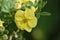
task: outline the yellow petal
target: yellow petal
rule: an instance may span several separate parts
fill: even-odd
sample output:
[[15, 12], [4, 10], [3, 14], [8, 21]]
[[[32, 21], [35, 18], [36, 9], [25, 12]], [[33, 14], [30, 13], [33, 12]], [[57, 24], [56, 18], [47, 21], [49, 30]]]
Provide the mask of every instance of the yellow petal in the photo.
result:
[[23, 30], [23, 26], [22, 28], [23, 23], [22, 20], [23, 22], [24, 16], [24, 12], [22, 10], [18, 10], [15, 15], [15, 22], [17, 26], [19, 29]]
[[15, 21], [16, 25], [17, 25], [18, 29], [23, 30], [24, 30], [24, 23], [20, 21], [21, 22]]
[[16, 4], [15, 2], [14, 7], [16, 9], [20, 9], [21, 8], [21, 4], [22, 4], [21, 0], [16, 0]]
[[32, 31], [32, 27], [31, 29], [27, 24], [28, 23], [25, 23], [17, 22], [17, 25], [18, 29], [28, 31], [26, 32], [31, 32]]
[[20, 21], [22, 21], [24, 17], [24, 12], [22, 10], [18, 10], [15, 15], [15, 20]]
[[32, 28], [29, 27], [27, 23], [25, 23], [24, 26], [25, 31], [30, 32], [32, 31]]
[[16, 9], [20, 9], [21, 8], [21, 4], [19, 3], [15, 3], [14, 8]]
[[33, 28], [36, 27], [37, 23], [37, 18], [35, 16], [34, 18], [28, 21], [28, 23], [29, 27]]
[[32, 19], [34, 16], [35, 18], [35, 16], [34, 12], [30, 9], [26, 9], [25, 12], [25, 17], [28, 19]]
[[37, 6], [36, 8], [32, 6], [31, 9], [34, 13], [38, 8]]

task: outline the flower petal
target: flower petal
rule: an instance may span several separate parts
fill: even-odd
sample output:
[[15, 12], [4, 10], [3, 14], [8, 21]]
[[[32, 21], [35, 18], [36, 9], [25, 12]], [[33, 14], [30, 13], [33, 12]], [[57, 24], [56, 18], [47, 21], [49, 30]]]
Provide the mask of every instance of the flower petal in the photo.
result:
[[25, 11], [25, 17], [28, 19], [32, 19], [34, 16], [35, 18], [35, 16], [34, 12], [30, 9], [27, 8]]
[[25, 23], [24, 29], [26, 30], [24, 31], [31, 32], [32, 30], [32, 28], [27, 25], [29, 24]]
[[33, 28], [36, 27], [37, 23], [37, 18], [35, 16], [34, 18], [28, 21], [28, 23], [29, 27]]
[[32, 6], [31, 9], [34, 13], [38, 8], [37, 6], [36, 8]]
[[18, 10], [15, 15], [15, 20], [20, 21], [22, 21], [24, 17], [24, 12], [22, 10]]
[[24, 30], [24, 24], [21, 20], [20, 22], [17, 21], [15, 22], [18, 28], [18, 29], [23, 30]]
[[28, 32], [31, 32], [32, 31], [32, 27], [31, 29], [27, 24], [28, 23], [25, 23], [17, 22], [17, 26], [20, 30], [24, 30]]
[[15, 9], [20, 9], [21, 8], [21, 4], [19, 3], [15, 3], [14, 6]]

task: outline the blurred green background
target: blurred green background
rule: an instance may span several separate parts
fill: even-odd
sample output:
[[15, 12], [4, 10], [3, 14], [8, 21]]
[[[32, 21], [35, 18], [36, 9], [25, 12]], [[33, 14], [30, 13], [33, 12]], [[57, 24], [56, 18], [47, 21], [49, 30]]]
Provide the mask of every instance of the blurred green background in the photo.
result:
[[[59, 23], [60, 25], [59, 21], [60, 23], [59, 18], [60, 14], [59, 16], [59, 12], [58, 8], [59, 10], [58, 6], [58, 2], [60, 1], [56, 0], [47, 0], [47, 2], [46, 6], [41, 10], [44, 11], [51, 13], [51, 16], [41, 16], [39, 20], [38, 25], [37, 25], [40, 30], [42, 30], [43, 34], [44, 34], [44, 38], [41, 39], [42, 40], [60, 40], [60, 30]], [[32, 37], [33, 36], [30, 36], [30, 33], [25, 33], [26, 35], [25, 34], [26, 38], [28, 38], [28, 39], [26, 40], [33, 40]], [[37, 32], [36, 35], [38, 34]], [[30, 37], [29, 39], [28, 37]], [[34, 40], [35, 40], [35, 39], [34, 38]], [[39, 40], [40, 40], [40, 39], [39, 39]]]

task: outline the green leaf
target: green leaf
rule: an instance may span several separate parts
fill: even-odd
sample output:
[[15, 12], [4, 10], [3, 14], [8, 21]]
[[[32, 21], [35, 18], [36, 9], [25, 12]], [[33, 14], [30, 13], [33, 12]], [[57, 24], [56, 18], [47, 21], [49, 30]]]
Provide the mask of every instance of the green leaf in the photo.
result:
[[51, 14], [52, 13], [44, 12], [38, 12], [40, 13], [36, 13], [36, 16], [38, 20], [40, 17], [40, 15], [45, 16], [50, 16]]
[[1, 10], [3, 12], [9, 13], [9, 8], [7, 6], [3, 6]]
[[27, 1], [27, 6], [33, 6], [33, 4], [30, 0], [28, 3]]
[[38, 6], [40, 10], [45, 7], [45, 6], [47, 3], [47, 1], [45, 1], [41, 0], [38, 4]]
[[12, 22], [13, 18], [14, 17], [11, 17], [9, 13], [5, 13], [4, 12], [0, 13], [0, 15], [1, 20], [5, 21], [4, 22], [4, 26], [6, 27]]
[[40, 15], [45, 16], [50, 16], [52, 14], [48, 12], [41, 12]]
[[33, 6], [33, 4], [30, 0], [28, 3], [27, 1], [26, 7], [31, 8], [29, 7]]
[[40, 18], [40, 13], [36, 13], [37, 20], [38, 19]]
[[9, 13], [10, 12], [14, 5], [13, 5], [15, 2], [15, 0], [3, 0], [1, 7], [1, 11], [4, 12]]

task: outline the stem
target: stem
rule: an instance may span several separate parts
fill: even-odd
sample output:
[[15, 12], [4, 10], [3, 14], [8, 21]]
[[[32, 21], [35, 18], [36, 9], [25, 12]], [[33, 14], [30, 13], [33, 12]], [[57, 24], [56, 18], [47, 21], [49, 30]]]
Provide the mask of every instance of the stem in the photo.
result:
[[12, 40], [13, 35], [10, 35], [9, 40]]

